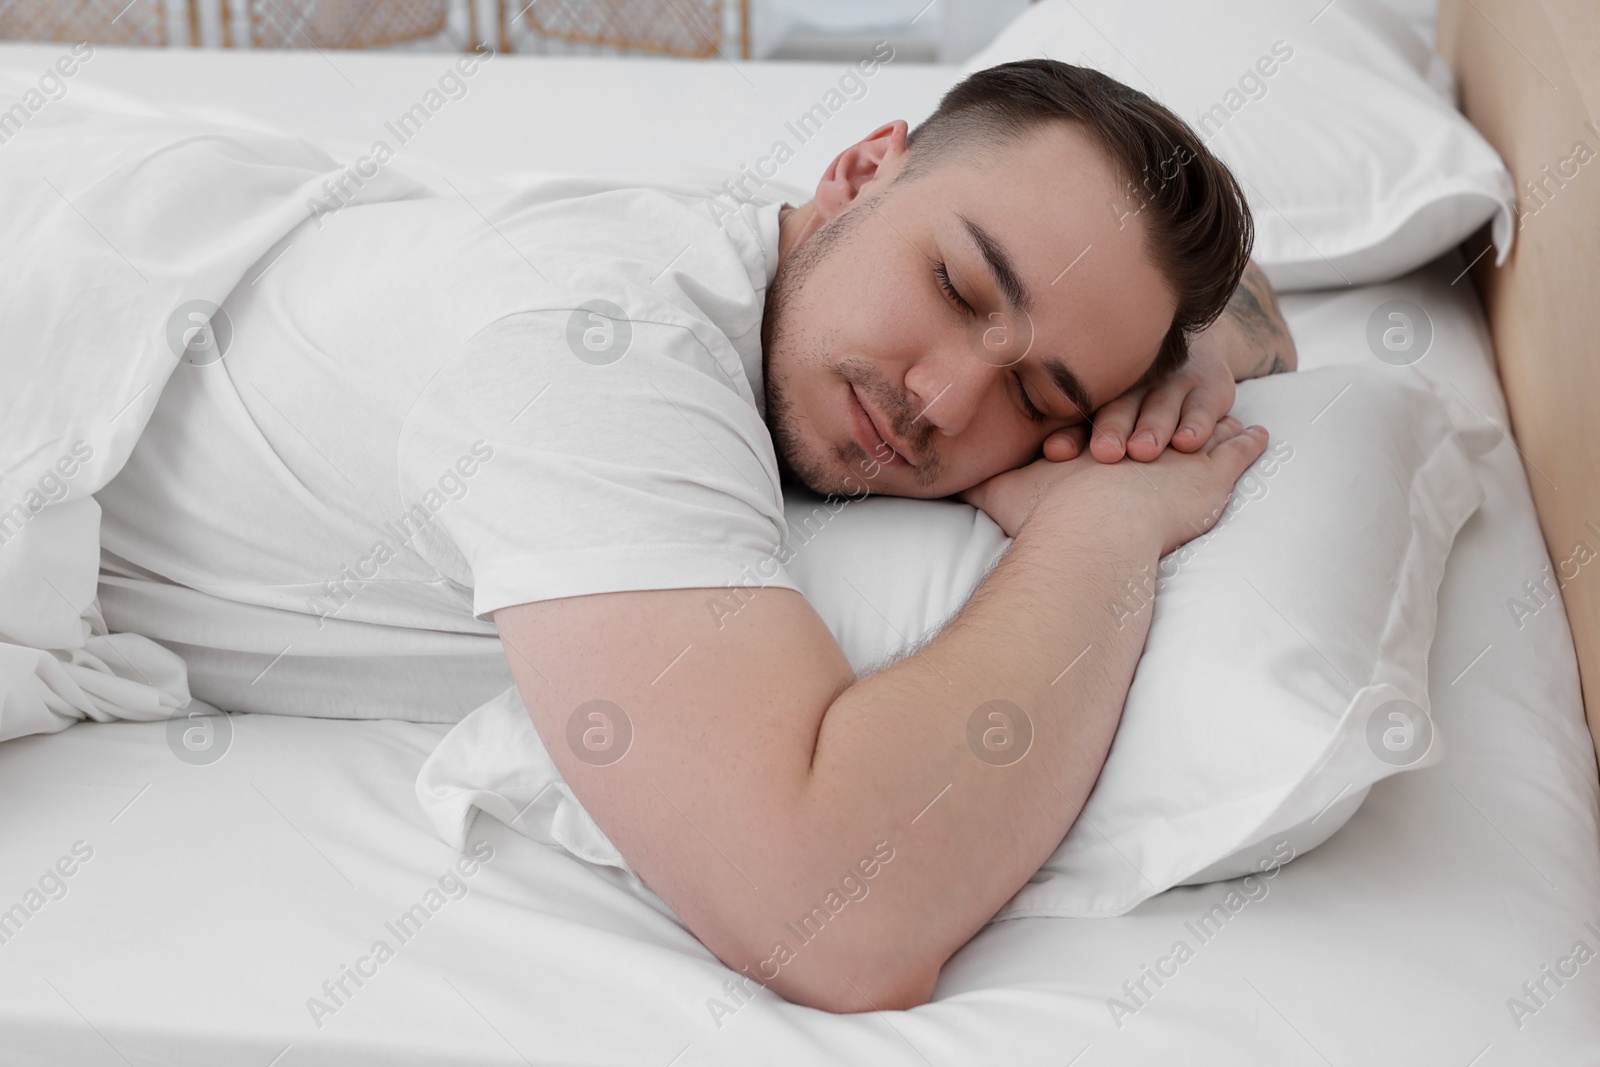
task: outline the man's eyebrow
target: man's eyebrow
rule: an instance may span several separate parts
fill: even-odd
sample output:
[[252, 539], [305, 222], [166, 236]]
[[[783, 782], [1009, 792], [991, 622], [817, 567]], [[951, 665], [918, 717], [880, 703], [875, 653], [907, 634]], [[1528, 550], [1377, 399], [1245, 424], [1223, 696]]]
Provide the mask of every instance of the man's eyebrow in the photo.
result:
[[958, 212], [957, 215], [981, 253], [996, 285], [1004, 296], [1008, 305], [1014, 310], [1025, 314], [1031, 311], [1032, 303], [1031, 296], [1006, 249], [987, 231], [977, 223]]
[[1090, 419], [1094, 409], [1093, 403], [1081, 381], [1068, 365], [1057, 356], [1044, 356], [1039, 359], [1055, 385], [1081, 414], [1086, 421]]
[[[1008, 253], [995, 237], [974, 221], [961, 214], [957, 215], [981, 253], [996, 284], [1013, 310], [1028, 315], [1032, 306], [1031, 294], [1023, 282]], [[1088, 421], [1095, 409], [1087, 390], [1073, 370], [1060, 357], [1044, 356], [1039, 359], [1056, 387], [1081, 414]]]

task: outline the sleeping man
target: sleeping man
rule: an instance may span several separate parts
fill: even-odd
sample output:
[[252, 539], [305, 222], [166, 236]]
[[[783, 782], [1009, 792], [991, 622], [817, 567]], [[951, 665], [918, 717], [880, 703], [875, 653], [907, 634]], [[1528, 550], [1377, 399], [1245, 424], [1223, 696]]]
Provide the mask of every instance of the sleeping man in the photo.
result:
[[[1037, 869], [1067, 832], [1107, 756], [1150, 618], [1112, 618], [1102, 606], [1160, 557], [1209, 528], [1268, 435], [1228, 417], [1237, 380], [1294, 368], [1295, 352], [1263, 274], [1248, 261], [1253, 228], [1239, 186], [1186, 125], [1146, 96], [1090, 71], [1040, 59], [975, 73], [914, 131], [894, 120], [838, 154], [804, 205], [752, 200], [714, 211], [704, 189], [559, 178], [493, 196], [407, 196], [313, 211], [213, 314], [178, 321], [184, 356], [121, 472], [102, 491], [100, 605], [110, 630], [142, 633], [182, 655], [193, 695], [224, 710], [452, 722], [514, 684], [562, 775], [634, 869], [725, 964], [795, 1001], [838, 1012], [923, 1004], [944, 964]], [[954, 497], [979, 507], [1016, 540], [960, 613], [915, 654], [859, 679], [818, 615], [772, 561], [784, 551], [783, 483], [825, 494]], [[1026, 756], [1002, 768], [977, 757], [966, 741], [974, 710], [995, 699], [1016, 705], [1032, 733]], [[804, 944], [787, 932], [847, 874], [873, 891]], [[730, 586], [759, 585], [734, 618], [707, 608]]]

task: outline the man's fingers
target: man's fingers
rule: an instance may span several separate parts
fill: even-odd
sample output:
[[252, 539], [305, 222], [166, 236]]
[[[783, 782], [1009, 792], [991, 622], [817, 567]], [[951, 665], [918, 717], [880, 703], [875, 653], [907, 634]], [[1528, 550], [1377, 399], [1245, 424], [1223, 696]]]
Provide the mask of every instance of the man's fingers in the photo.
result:
[[1242, 423], [1235, 417], [1228, 415], [1218, 420], [1203, 446], [1203, 451], [1209, 455], [1216, 447], [1240, 434], [1244, 428]]
[[1207, 390], [1198, 389], [1189, 393], [1183, 401], [1181, 414], [1176, 421], [1177, 429], [1171, 437], [1171, 445], [1180, 451], [1191, 452], [1198, 450], [1206, 443], [1223, 412], [1218, 410], [1220, 406], [1216, 397]]
[[1102, 406], [1095, 414], [1094, 429], [1090, 444], [1090, 451], [1096, 460], [1107, 463], [1116, 462], [1122, 459], [1146, 390], [1138, 389], [1124, 394]]
[[[1127, 454], [1133, 459], [1147, 462], [1155, 459], [1163, 452], [1173, 435], [1173, 430], [1177, 426], [1180, 409], [1187, 406], [1185, 396], [1193, 396], [1186, 386], [1158, 386], [1147, 394], [1140, 409], [1136, 426], [1127, 444]], [[1196, 444], [1196, 448], [1205, 441], [1202, 437]]]
[[1044, 441], [1043, 452], [1045, 458], [1057, 462], [1064, 462], [1078, 457], [1082, 452], [1088, 439], [1089, 429], [1088, 425], [1078, 425], [1054, 432]]
[[1227, 465], [1230, 484], [1238, 479], [1249, 465], [1256, 461], [1265, 450], [1269, 437], [1268, 431], [1260, 425], [1253, 425], [1230, 435], [1210, 450], [1212, 456], [1223, 459]]

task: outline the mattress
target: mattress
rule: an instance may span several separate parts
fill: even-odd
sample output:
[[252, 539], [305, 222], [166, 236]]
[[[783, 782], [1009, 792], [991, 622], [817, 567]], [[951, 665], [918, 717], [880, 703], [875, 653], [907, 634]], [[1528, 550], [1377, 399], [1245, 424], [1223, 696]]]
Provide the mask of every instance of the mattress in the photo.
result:
[[[530, 1064], [1075, 1064], [1591, 1065], [1600, 1062], [1600, 794], [1565, 616], [1557, 599], [1526, 615], [1508, 609], [1549, 566], [1522, 464], [1510, 439], [1479, 460], [1488, 500], [1460, 535], [1443, 584], [1429, 690], [1446, 760], [1381, 782], [1342, 831], [1283, 869], [1265, 894], [1216, 919], [1228, 882], [1170, 890], [1118, 919], [1027, 918], [991, 923], [949, 962], [927, 1007], [841, 1017], [731, 990], [731, 976], [660, 901], [617, 875], [541, 846], [485, 815], [476, 820], [465, 859], [433, 835], [414, 797], [415, 773], [448, 726], [237, 714], [216, 762], [192, 763], [169, 724], [88, 724], [0, 745], [0, 1061], [6, 1064]], [[697, 165], [740, 173], [837, 80], [834, 67], [499, 57], [406, 148], [406, 166], [460, 175]], [[81, 102], [250, 122], [359, 150], [438, 78], [448, 56], [151, 54], [98, 49], [70, 88]], [[1501, 428], [1507, 420], [1480, 311], [1453, 255], [1393, 284], [1283, 299], [1305, 367], [1373, 358], [1364, 341], [1368, 315], [1389, 298], [1425, 307], [1435, 326], [1433, 349], [1412, 369]], [[922, 118], [957, 75], [951, 68], [889, 64], [796, 153], [779, 178], [818, 174], [839, 149], [892, 117]], [[0, 47], [0, 88], [33, 79], [60, 51], [52, 46]]]

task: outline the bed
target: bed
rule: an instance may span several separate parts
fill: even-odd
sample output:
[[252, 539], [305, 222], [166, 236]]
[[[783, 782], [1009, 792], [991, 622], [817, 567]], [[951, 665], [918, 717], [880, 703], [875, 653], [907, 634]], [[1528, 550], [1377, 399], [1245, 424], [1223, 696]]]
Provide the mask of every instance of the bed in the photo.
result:
[[[1431, 658], [1432, 711], [1450, 745], [1443, 764], [1381, 781], [1349, 823], [1204, 940], [1175, 976], [1152, 984], [1148, 967], [1229, 889], [1225, 882], [1170, 890], [1118, 919], [1019, 918], [990, 924], [948, 963], [931, 1004], [908, 1012], [832, 1016], [762, 993], [745, 1002], [723, 984], [730, 975], [665, 907], [612, 872], [539, 845], [489, 817], [476, 820], [465, 857], [439, 840], [415, 801], [417, 771], [448, 726], [236, 714], [224, 759], [201, 765], [175, 759], [166, 723], [89, 723], [0, 746], [0, 799], [22, 817], [0, 821], [0, 911], [54, 869], [62, 890], [0, 944], [0, 1056], [7, 1064], [464, 1064], [961, 1063], [1588, 1064], [1600, 1063], [1600, 963], [1574, 946], [1600, 947], [1600, 778], [1585, 723], [1579, 669], [1595, 636], [1552, 606], [1516, 630], [1503, 603], [1543, 570], [1560, 539], [1517, 450], [1506, 444], [1483, 457], [1486, 504], [1459, 535], [1440, 594], [1440, 625]], [[829, 65], [696, 65], [554, 57], [495, 68], [407, 160], [418, 173], [704, 165], [736, 170], [771, 142], [773, 116], [804, 112], [835, 76]], [[100, 48], [71, 91], [134, 106], [297, 130], [339, 152], [364, 149], [375, 129], [437, 75], [445, 56], [149, 54]], [[1556, 401], [1500, 387], [1492, 342], [1509, 345], [1462, 278], [1470, 257], [1456, 253], [1387, 284], [1284, 299], [1305, 368], [1369, 359], [1361, 334], [1375, 304], [1401, 297], [1435, 308], [1436, 349], [1417, 371], [1464, 396], [1492, 424], [1520, 429]], [[799, 151], [780, 177], [797, 182], [885, 114], [921, 118], [955, 76], [952, 68], [887, 65], [860, 99]], [[37, 71], [56, 57], [51, 45], [0, 49], [0, 70]], [[1478, 64], [1505, 71], [1521, 60], [1484, 32]], [[712, 116], [688, 116], [674, 103], [694, 92], [721, 104]], [[1131, 1016], [1107, 1008], [1132, 988], [1144, 990]], [[410, 917], [430, 893], [444, 902], [424, 922]], [[398, 948], [375, 962], [369, 948], [380, 937]], [[553, 162], [538, 146], [584, 147]]]

